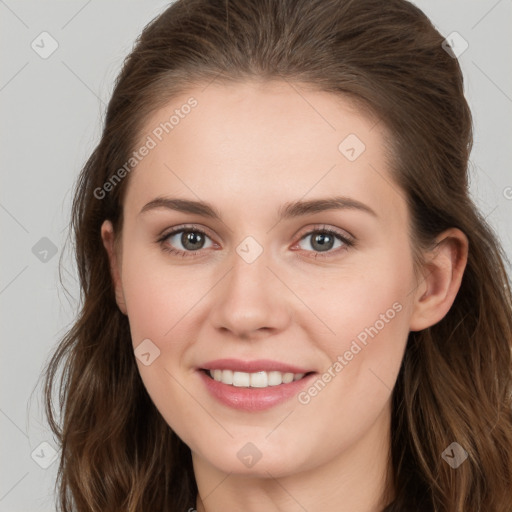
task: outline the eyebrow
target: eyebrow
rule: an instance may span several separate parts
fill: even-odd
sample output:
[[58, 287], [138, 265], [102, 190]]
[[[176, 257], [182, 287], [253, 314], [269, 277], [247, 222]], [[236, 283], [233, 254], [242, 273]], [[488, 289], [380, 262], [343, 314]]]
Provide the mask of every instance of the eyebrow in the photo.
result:
[[[324, 198], [302, 201], [297, 201], [286, 203], [278, 209], [278, 220], [284, 220], [330, 210], [346, 210], [350, 209], [365, 212], [377, 218], [378, 216], [375, 211], [367, 205], [357, 200], [351, 198], [340, 196]], [[162, 197], [157, 197], [145, 205], [141, 210], [140, 214], [144, 213], [153, 209], [164, 208], [185, 213], [195, 214], [222, 221], [221, 213], [214, 206], [207, 202], [176, 198]]]

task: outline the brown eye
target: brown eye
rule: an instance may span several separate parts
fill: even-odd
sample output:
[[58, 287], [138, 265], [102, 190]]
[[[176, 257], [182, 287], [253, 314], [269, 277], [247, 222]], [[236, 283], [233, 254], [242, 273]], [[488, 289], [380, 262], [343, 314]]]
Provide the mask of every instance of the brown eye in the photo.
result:
[[[166, 234], [160, 239], [158, 240], [164, 250], [182, 256], [191, 256], [197, 253], [196, 252], [214, 245], [208, 235], [203, 231], [197, 228], [180, 228]], [[210, 244], [208, 246], [207, 244], [209, 240]]]
[[205, 241], [205, 234], [195, 231], [183, 231], [180, 240], [180, 242], [184, 248], [191, 251], [196, 250], [203, 248]]
[[335, 243], [336, 239], [333, 234], [323, 232], [319, 232], [308, 236], [311, 236], [310, 246], [314, 249], [322, 252], [332, 249]]
[[326, 258], [338, 255], [341, 251], [345, 251], [355, 245], [355, 239], [351, 236], [340, 232], [331, 228], [325, 227], [318, 228], [311, 230], [303, 235], [300, 240], [292, 249], [301, 249], [309, 253], [307, 256], [317, 258]]

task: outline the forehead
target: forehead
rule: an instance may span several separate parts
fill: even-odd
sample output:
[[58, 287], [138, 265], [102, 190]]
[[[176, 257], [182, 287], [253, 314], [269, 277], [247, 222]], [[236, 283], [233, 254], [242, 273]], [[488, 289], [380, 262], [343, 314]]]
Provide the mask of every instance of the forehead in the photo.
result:
[[148, 119], [139, 139], [141, 145], [150, 139], [152, 147], [131, 174], [126, 201], [139, 209], [156, 196], [169, 194], [208, 201], [221, 208], [232, 207], [261, 214], [261, 205], [296, 200], [305, 196], [348, 195], [371, 204], [374, 209], [396, 208], [403, 198], [397, 196], [398, 186], [393, 183], [389, 171], [385, 126], [363, 112], [348, 98], [288, 82], [243, 82], [245, 83], [212, 84], [190, 89], [172, 100]]

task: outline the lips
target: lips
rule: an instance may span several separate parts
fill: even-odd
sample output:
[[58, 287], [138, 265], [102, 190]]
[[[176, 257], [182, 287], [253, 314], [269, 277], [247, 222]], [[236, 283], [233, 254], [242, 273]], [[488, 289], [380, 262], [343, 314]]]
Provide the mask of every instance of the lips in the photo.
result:
[[309, 369], [270, 360], [262, 360], [246, 361], [231, 359], [219, 359], [205, 364], [197, 369], [200, 376], [210, 394], [223, 404], [232, 408], [250, 411], [261, 411], [277, 405], [291, 398], [310, 382], [312, 376], [317, 373]]

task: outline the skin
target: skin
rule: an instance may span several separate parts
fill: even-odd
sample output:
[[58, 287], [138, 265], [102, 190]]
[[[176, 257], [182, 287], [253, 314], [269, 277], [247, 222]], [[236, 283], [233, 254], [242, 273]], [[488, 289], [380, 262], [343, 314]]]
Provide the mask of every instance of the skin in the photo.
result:
[[[425, 253], [426, 263], [417, 277], [414, 271], [408, 212], [404, 196], [392, 179], [386, 155], [385, 128], [345, 98], [282, 82], [246, 82], [227, 85], [214, 83], [178, 96], [148, 120], [140, 141], [193, 95], [199, 105], [153, 148], [130, 175], [123, 208], [124, 221], [122, 233], [115, 233], [110, 222], [105, 221], [100, 232], [110, 259], [118, 306], [129, 318], [134, 349], [147, 338], [159, 348], [161, 354], [148, 367], [136, 359], [142, 380], [161, 415], [191, 450], [199, 493], [196, 510], [214, 512], [227, 510], [276, 511], [317, 510], [344, 512], [377, 512], [393, 497], [393, 489], [386, 485], [385, 475], [389, 465], [391, 395], [403, 356], [408, 333], [434, 324], [446, 315], [458, 291], [467, 256], [467, 239], [461, 231], [452, 228], [439, 236], [437, 250]], [[309, 368], [321, 374], [349, 349], [352, 341], [397, 302], [402, 308], [307, 405], [294, 398], [261, 413], [236, 410], [215, 401], [194, 369], [216, 358], [271, 359]], [[357, 209], [330, 210], [278, 221], [278, 209], [288, 202], [335, 196], [350, 197], [370, 207], [376, 215]], [[208, 201], [221, 213], [222, 221], [160, 207], [140, 213], [146, 203], [163, 196]], [[202, 228], [208, 235], [198, 254], [183, 258], [164, 251], [164, 245], [187, 251], [180, 241], [181, 233], [158, 243], [160, 235], [184, 223]], [[328, 252], [320, 251], [309, 231], [327, 226], [357, 240], [351, 248], [337, 240]], [[367, 148], [353, 163], [337, 149], [348, 134], [356, 134]], [[249, 235], [263, 247], [263, 253], [249, 265], [235, 249]], [[250, 441], [262, 453], [261, 459], [249, 469], [239, 459], [236, 453]]]

